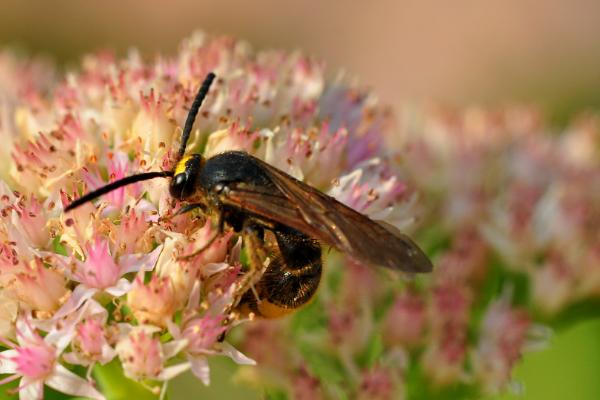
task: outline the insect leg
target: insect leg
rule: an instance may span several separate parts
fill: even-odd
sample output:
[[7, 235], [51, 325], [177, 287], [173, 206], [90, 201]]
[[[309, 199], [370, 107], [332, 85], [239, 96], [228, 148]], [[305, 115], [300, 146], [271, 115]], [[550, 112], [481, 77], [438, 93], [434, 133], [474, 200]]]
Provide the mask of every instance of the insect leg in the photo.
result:
[[201, 210], [205, 215], [207, 212], [207, 208], [205, 204], [203, 203], [192, 203], [184, 206], [177, 211], [174, 215], [175, 216], [176, 216], [190, 212], [196, 209], [201, 209]]
[[[179, 256], [178, 255], [177, 260], [188, 261], [192, 259], [210, 247], [215, 241], [219, 237], [223, 234], [224, 228], [224, 219], [222, 213], [217, 213], [217, 230], [213, 236], [208, 240], [208, 242], [199, 249], [190, 254]], [[194, 204], [199, 204], [198, 202]]]
[[188, 213], [196, 209], [200, 209], [205, 216], [208, 212], [208, 210], [205, 204], [201, 203], [191, 203], [193, 204], [188, 204], [182, 207], [176, 212], [174, 214], [162, 216], [160, 217], [160, 221], [167, 222], [176, 217], [183, 214]]
[[250, 221], [245, 221], [242, 236], [244, 244], [249, 261], [249, 269], [244, 275], [240, 281], [235, 296], [234, 306], [236, 306], [246, 292], [251, 291], [259, 302], [260, 300], [255, 289], [255, 285], [262, 275], [266, 267], [264, 265], [268, 255], [263, 238], [264, 234], [263, 228], [256, 225]]

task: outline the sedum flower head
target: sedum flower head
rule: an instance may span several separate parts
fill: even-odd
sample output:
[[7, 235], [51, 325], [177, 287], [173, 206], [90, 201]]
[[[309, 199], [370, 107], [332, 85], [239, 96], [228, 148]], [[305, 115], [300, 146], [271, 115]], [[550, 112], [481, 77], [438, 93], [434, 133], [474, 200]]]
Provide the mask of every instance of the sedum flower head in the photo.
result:
[[[245, 261], [239, 238], [230, 231], [210, 242], [216, 228], [199, 214], [176, 215], [180, 205], [170, 197], [167, 180], [148, 181], [123, 187], [66, 214], [62, 209], [76, 197], [133, 173], [172, 169], [182, 125], [198, 87], [207, 72], [214, 71], [218, 77], [193, 128], [188, 149], [208, 157], [227, 150], [245, 150], [371, 216], [396, 222], [410, 217], [412, 205], [383, 146], [383, 138], [390, 116], [376, 106], [372, 96], [326, 76], [323, 64], [302, 54], [277, 51], [253, 52], [245, 42], [197, 34], [184, 41], [176, 55], [146, 62], [134, 51], [122, 60], [104, 52], [85, 56], [80, 66], [61, 76], [40, 62], [28, 64], [6, 53], [0, 59], [0, 79], [12, 82], [0, 91], [0, 136], [5, 140], [9, 165], [0, 170], [0, 295], [4, 298], [0, 332], [7, 347], [9, 381], [20, 377], [25, 383], [19, 386], [21, 398], [39, 398], [44, 384], [66, 393], [102, 398], [93, 385], [95, 374], [110, 362], [120, 362], [125, 376], [154, 390], [188, 369], [203, 383], [209, 384], [208, 358], [224, 354], [244, 366], [256, 363], [222, 338], [232, 327], [244, 321], [230, 313], [234, 293], [243, 275]], [[58, 345], [49, 339], [66, 326], [69, 330]], [[74, 364], [87, 367], [87, 376], [79, 378], [72, 372]], [[27, 321], [29, 342], [24, 343], [19, 321]], [[179, 257], [203, 248], [202, 252], [190, 259]]]
[[[511, 371], [523, 353], [546, 335], [539, 322], [549, 323], [569, 306], [600, 295], [598, 226], [600, 221], [599, 123], [591, 117], [575, 123], [561, 136], [550, 136], [537, 112], [519, 107], [502, 110], [407, 109], [397, 125], [389, 111], [378, 104], [374, 96], [341, 78], [329, 78], [323, 64], [303, 54], [269, 50], [255, 53], [245, 42], [196, 34], [184, 41], [176, 54], [146, 61], [134, 51], [121, 60], [108, 53], [88, 54], [77, 68], [61, 76], [41, 61], [22, 61], [7, 53], [0, 53], [0, 92], [0, 136], [5, 143], [0, 152], [9, 162], [0, 169], [0, 333], [5, 349], [0, 355], [3, 383], [18, 379], [21, 398], [40, 398], [44, 385], [71, 395], [103, 399], [94, 384], [95, 375], [119, 363], [126, 377], [164, 395], [169, 380], [188, 370], [204, 384], [210, 384], [209, 358], [224, 355], [241, 365], [237, 377], [303, 398], [403, 398], [416, 391], [426, 399], [457, 392], [473, 397], [506, 389], [511, 383]], [[216, 228], [199, 213], [177, 214], [182, 205], [170, 197], [166, 178], [126, 186], [66, 214], [62, 209], [77, 196], [133, 173], [172, 169], [182, 125], [199, 85], [210, 70], [218, 76], [192, 129], [188, 150], [208, 157], [227, 150], [245, 150], [374, 219], [382, 220], [414, 235], [435, 262], [435, 271], [429, 276], [400, 281], [333, 251], [325, 257], [325, 275], [316, 300], [283, 321], [243, 320], [231, 310], [234, 292], [244, 277], [246, 255], [238, 235], [229, 231], [211, 243]], [[235, 346], [229, 343], [231, 329], [240, 324]], [[186, 260], [179, 256], [205, 250]]]

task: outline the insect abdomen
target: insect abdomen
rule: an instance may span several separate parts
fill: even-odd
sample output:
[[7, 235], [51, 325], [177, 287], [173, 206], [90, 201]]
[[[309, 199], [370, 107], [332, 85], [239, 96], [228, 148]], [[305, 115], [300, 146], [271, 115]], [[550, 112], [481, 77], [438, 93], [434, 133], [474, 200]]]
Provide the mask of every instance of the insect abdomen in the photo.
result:
[[318, 289], [322, 271], [321, 248], [319, 243], [303, 234], [289, 228], [274, 231], [278, 244], [278, 253], [271, 262], [256, 286], [256, 291], [260, 300], [259, 302], [252, 291], [247, 292], [243, 297], [240, 303], [240, 309], [243, 313], [254, 312], [257, 316], [265, 318], [276, 318], [290, 313], [310, 301]]

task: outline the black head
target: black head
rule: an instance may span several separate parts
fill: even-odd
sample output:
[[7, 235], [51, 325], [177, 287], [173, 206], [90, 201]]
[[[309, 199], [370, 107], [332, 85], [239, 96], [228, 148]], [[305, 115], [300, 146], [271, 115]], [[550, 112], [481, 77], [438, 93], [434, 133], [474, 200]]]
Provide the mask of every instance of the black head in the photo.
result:
[[204, 160], [200, 154], [192, 154], [181, 159], [176, 166], [173, 177], [170, 183], [169, 189], [171, 196], [179, 200], [184, 200], [194, 194], [197, 188], [199, 175], [204, 163]]

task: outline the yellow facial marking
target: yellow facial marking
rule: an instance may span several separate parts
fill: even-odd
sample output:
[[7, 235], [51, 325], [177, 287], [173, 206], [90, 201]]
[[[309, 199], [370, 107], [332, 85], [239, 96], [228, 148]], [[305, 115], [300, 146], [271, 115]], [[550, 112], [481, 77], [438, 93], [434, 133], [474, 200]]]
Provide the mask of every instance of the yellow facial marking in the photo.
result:
[[186, 164], [193, 156], [191, 155], [187, 155], [189, 156], [184, 156], [177, 164], [174, 173], [174, 175], [177, 175], [181, 173], [185, 172], [186, 168]]

